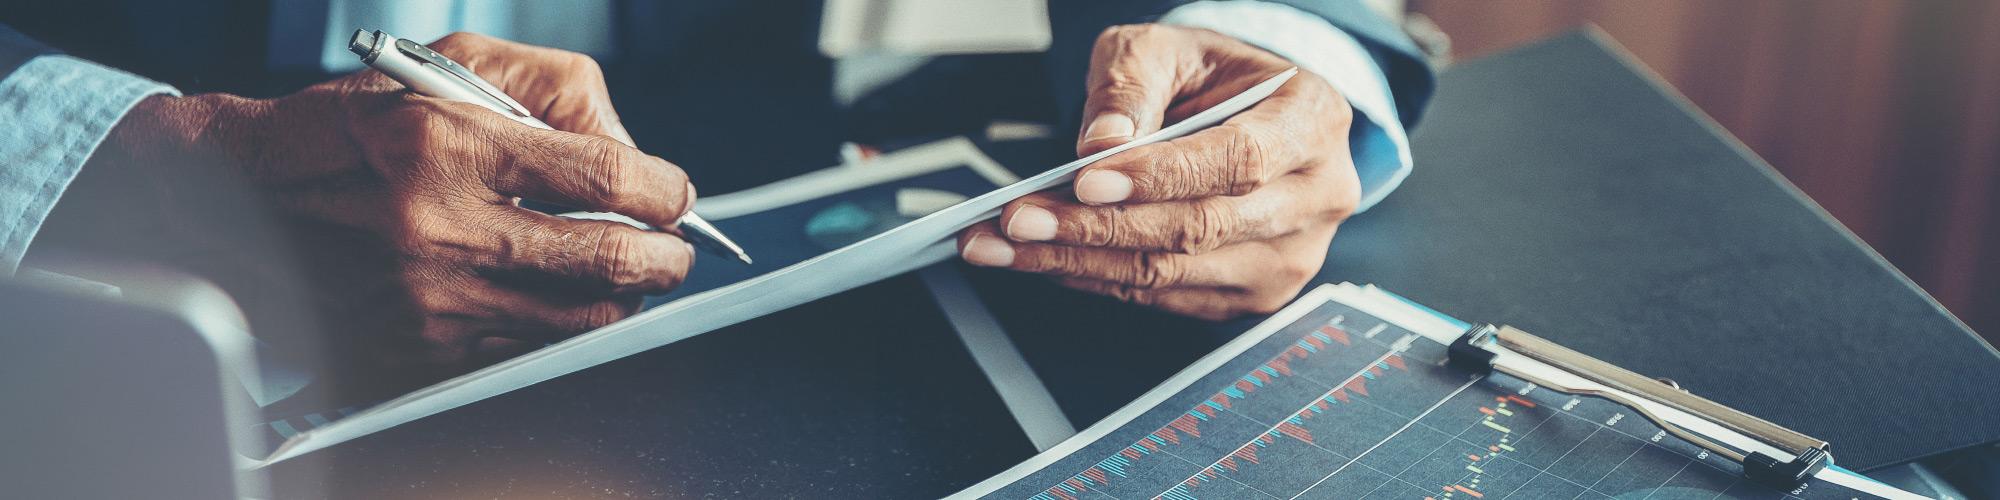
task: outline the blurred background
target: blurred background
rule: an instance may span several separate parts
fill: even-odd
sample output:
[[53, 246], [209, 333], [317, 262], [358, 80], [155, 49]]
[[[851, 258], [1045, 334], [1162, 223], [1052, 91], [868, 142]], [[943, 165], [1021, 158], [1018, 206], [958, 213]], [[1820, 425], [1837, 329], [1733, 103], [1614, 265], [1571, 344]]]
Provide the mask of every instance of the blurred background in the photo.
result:
[[2000, 344], [2000, 139], [2000, 28], [2000, 2], [1968, 0], [1906, 2], [1862, 0], [1677, 0], [1669, 2], [1621, 2], [1605, 0], [1409, 0], [1408, 11], [1425, 17], [1449, 37], [1447, 54], [1454, 59], [1473, 58], [1594, 22], [1987, 339]]

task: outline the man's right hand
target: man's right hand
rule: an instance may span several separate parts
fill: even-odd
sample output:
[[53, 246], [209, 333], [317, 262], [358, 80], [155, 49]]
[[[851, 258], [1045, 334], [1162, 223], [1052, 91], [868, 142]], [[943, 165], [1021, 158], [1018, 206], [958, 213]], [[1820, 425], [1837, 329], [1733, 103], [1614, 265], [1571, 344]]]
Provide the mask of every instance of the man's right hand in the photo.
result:
[[[665, 292], [680, 284], [695, 256], [690, 245], [673, 234], [644, 231], [615, 222], [564, 219], [519, 207], [520, 197], [586, 210], [619, 213], [670, 231], [694, 202], [695, 192], [678, 166], [636, 150], [613, 110], [600, 71], [588, 56], [459, 33], [429, 44], [500, 87], [560, 131], [535, 130], [482, 107], [416, 95], [372, 69], [269, 101], [218, 95], [149, 98], [129, 114], [100, 149], [50, 222], [84, 228], [51, 227], [51, 236], [96, 253], [129, 253], [137, 248], [223, 284], [247, 308], [288, 272], [254, 268], [259, 249], [289, 254], [331, 348], [381, 368], [421, 368], [428, 378], [462, 370], [610, 323], [634, 313], [644, 294]], [[209, 197], [232, 182], [250, 194], [232, 206]], [[264, 226], [242, 222], [229, 212], [246, 210], [266, 214]]]

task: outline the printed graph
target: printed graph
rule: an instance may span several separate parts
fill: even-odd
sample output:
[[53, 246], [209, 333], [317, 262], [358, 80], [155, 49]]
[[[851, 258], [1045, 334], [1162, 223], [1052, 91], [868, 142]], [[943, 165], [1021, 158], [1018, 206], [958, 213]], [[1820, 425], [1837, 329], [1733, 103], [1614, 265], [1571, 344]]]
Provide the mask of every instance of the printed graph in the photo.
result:
[[1559, 499], [1814, 498], [1870, 497], [1818, 480], [1797, 491], [1778, 491], [1740, 479], [1739, 466], [1672, 437], [1628, 409], [1608, 401], [1553, 392], [1503, 375], [1480, 377], [1444, 366], [1445, 347], [1338, 303], [1329, 303], [1275, 334], [1146, 413], [1084, 448], [996, 491], [991, 497], [1044, 500], [1266, 498], [1402, 498], [1440, 500]]

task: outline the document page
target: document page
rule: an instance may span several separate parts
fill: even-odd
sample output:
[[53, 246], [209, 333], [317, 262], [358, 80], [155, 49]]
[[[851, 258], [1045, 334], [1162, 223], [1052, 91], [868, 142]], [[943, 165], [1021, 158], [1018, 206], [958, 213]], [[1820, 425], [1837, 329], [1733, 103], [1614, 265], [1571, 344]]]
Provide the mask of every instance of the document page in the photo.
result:
[[[1670, 435], [1630, 408], [1605, 399], [1560, 393], [1499, 373], [1484, 375], [1445, 366], [1448, 344], [1470, 326], [1373, 287], [1324, 285], [1100, 422], [1038, 456], [956, 494], [953, 498], [1059, 499], [1106, 498], [1375, 498], [1496, 499], [1509, 498], [1791, 499], [1922, 498], [1830, 466], [1800, 486], [1780, 490], [1742, 477], [1742, 466]], [[1699, 431], [1718, 430], [1667, 415], [1678, 426]]]
[[527, 386], [907, 272], [955, 255], [955, 233], [973, 224], [998, 216], [1003, 205], [1022, 196], [1069, 183], [1081, 167], [1136, 147], [1180, 137], [1219, 123], [1269, 96], [1298, 72], [1290, 68], [1211, 108], [1131, 142], [1064, 165], [950, 207], [881, 234], [767, 274], [676, 300], [591, 332], [419, 390], [290, 438], [257, 466], [266, 465]]

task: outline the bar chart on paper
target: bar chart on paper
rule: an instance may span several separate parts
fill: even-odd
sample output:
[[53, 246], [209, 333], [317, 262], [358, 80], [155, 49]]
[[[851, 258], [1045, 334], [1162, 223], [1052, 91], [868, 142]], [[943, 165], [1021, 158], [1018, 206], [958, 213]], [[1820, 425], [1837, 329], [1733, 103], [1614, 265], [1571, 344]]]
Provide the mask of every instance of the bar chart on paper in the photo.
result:
[[1034, 470], [1020, 474], [982, 494], [989, 498], [1025, 498], [1034, 500], [1264, 498], [1393, 498], [1474, 500], [1572, 498], [1873, 498], [1822, 480], [1795, 491], [1779, 491], [1741, 478], [1739, 465], [1672, 437], [1630, 410], [1613, 402], [1552, 392], [1503, 375], [1480, 376], [1445, 367], [1446, 346], [1336, 302], [1326, 302], [1116, 429]]

